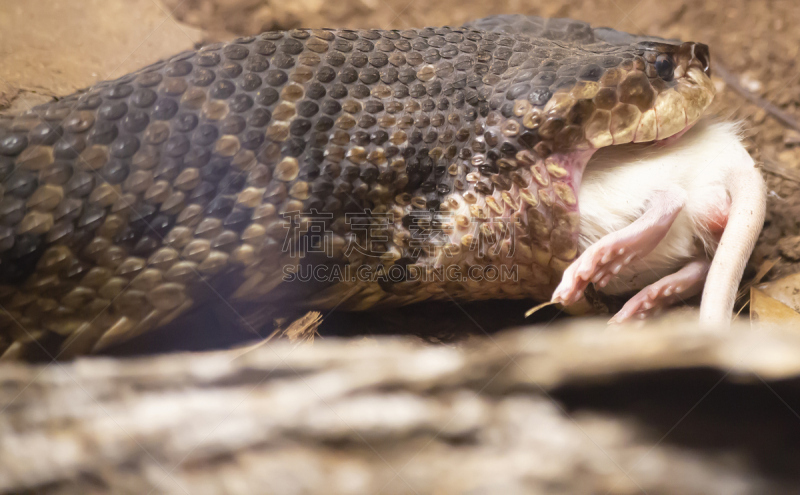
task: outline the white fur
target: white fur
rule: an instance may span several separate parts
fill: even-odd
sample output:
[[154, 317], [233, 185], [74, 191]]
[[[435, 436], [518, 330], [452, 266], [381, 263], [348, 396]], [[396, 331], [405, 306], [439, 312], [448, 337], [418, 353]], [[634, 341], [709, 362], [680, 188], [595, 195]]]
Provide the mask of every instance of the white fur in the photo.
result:
[[740, 127], [736, 124], [701, 120], [679, 140], [662, 147], [653, 144], [612, 146], [598, 151], [587, 165], [579, 194], [581, 214], [581, 233], [580, 246], [582, 250], [606, 235], [630, 224], [642, 214], [654, 192], [665, 190], [668, 186], [676, 186], [687, 192], [686, 204], [662, 242], [646, 257], [635, 260], [621, 271], [603, 290], [608, 293], [617, 294], [638, 290], [677, 270], [691, 260], [713, 254], [716, 242], [698, 220], [728, 202], [730, 197], [726, 186], [731, 170], [743, 167], [754, 167], [754, 162], [741, 143]]

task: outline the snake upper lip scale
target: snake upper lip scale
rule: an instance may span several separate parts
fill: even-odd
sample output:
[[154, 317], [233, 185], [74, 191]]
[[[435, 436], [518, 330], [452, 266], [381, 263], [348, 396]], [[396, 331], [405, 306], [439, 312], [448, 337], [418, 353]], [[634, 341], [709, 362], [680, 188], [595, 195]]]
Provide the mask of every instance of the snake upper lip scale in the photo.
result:
[[[180, 54], [113, 81], [107, 81], [9, 119], [0, 119], [0, 354], [5, 358], [65, 357], [96, 351], [165, 324], [197, 305], [222, 299], [243, 313], [270, 305], [357, 310], [436, 299], [549, 298], [572, 263], [575, 281], [605, 285], [618, 270], [608, 249], [591, 264], [580, 263], [579, 187], [589, 158], [600, 148], [627, 143], [647, 143], [681, 135], [699, 119], [714, 97], [707, 46], [633, 35], [572, 20], [506, 15], [477, 20], [464, 26], [401, 30], [297, 30], [265, 33]], [[660, 196], [639, 227], [663, 234], [663, 221], [678, 214], [681, 192]], [[747, 187], [734, 180], [728, 228], [740, 215]], [[737, 268], [716, 270], [712, 264], [708, 284], [738, 282]], [[746, 258], [750, 250], [722, 236], [726, 260]], [[583, 288], [561, 286], [554, 297], [566, 303], [580, 296]], [[615, 256], [625, 259], [644, 252], [647, 242], [633, 235], [635, 249]], [[708, 319], [729, 313], [727, 289]], [[309, 278], [299, 277], [305, 269], [321, 267]], [[735, 228], [740, 234], [754, 231], [753, 225]]]

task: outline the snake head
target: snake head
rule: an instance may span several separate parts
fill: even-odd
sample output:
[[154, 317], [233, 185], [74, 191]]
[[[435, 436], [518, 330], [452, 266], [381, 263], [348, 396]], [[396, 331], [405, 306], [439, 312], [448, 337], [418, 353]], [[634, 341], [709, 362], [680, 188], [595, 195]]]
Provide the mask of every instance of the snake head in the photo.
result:
[[[661, 40], [639, 42], [636, 47], [641, 50], [645, 65], [641, 69], [647, 81], [641, 75], [629, 74], [628, 76], [635, 84], [623, 83], [619, 85], [620, 101], [633, 98], [643, 93], [648, 93], [646, 86], [650, 85], [655, 97], [644, 104], [639, 100], [642, 116], [630, 141], [635, 142], [645, 142], [665, 139], [687, 129], [699, 119], [713, 99], [716, 91], [710, 79], [711, 71], [709, 48], [705, 44], [693, 42], [673, 42]], [[626, 141], [615, 139], [614, 145]]]
[[[713, 100], [715, 89], [710, 78], [710, 61], [708, 47], [700, 43], [672, 43], [665, 40], [648, 40], [631, 42], [625, 47], [602, 45], [586, 46], [593, 54], [578, 53], [589, 62], [599, 58], [595, 54], [606, 53], [596, 64], [588, 63], [577, 71], [577, 81], [556, 89], [549, 100], [540, 109], [533, 105], [522, 117], [522, 125], [529, 129], [537, 129], [539, 138], [552, 140], [548, 143], [552, 151], [590, 150], [618, 144], [659, 141], [681, 133], [696, 122]], [[524, 102], [519, 108], [530, 108]]]
[[546, 19], [533, 16], [501, 15], [473, 21], [467, 27], [529, 38], [530, 52], [515, 52], [508, 61], [509, 70], [501, 77], [506, 83], [491, 73], [491, 67], [478, 65], [483, 75], [481, 81], [494, 85], [503, 100], [510, 101], [505, 117], [516, 116], [501, 132], [510, 137], [517, 137], [518, 147], [531, 149], [542, 158], [554, 152], [588, 151], [611, 145], [662, 140], [680, 133], [695, 123], [714, 99], [715, 89], [710, 78], [710, 60], [708, 47], [704, 44], [631, 34], [604, 27], [594, 28], [587, 23], [569, 19]]

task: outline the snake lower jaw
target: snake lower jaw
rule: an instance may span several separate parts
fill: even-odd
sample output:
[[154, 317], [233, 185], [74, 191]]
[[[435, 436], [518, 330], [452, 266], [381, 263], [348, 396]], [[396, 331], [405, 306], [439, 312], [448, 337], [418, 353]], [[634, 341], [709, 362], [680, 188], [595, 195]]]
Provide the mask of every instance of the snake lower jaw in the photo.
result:
[[608, 146], [631, 143], [642, 143], [662, 141], [683, 133], [698, 121], [712, 101], [715, 95], [715, 88], [709, 77], [701, 68], [692, 66], [678, 80], [675, 87], [666, 89], [658, 94], [652, 107], [643, 112], [634, 105], [619, 105], [609, 112], [597, 112], [591, 121], [586, 125], [586, 137], [591, 146], [597, 149]]
[[[656, 141], [661, 141], [681, 135], [698, 121], [712, 101], [715, 95], [715, 88], [709, 76], [700, 67], [692, 66], [687, 71], [684, 77], [680, 79], [676, 87], [660, 94], [657, 99], [654, 110], [656, 122]], [[680, 119], [682, 113], [684, 118]]]

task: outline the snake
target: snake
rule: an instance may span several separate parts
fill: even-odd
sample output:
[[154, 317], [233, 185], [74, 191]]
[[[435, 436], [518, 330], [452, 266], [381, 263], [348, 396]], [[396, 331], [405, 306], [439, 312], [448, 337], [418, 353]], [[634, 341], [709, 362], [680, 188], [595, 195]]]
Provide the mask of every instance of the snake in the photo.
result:
[[698, 120], [714, 97], [707, 45], [630, 34], [569, 19], [500, 14], [455, 27], [396, 30], [305, 29], [269, 32], [184, 52], [137, 71], [0, 120], [0, 355], [3, 359], [64, 358], [99, 351], [158, 328], [201, 305], [222, 303], [244, 314], [262, 307], [372, 310], [434, 300], [548, 299], [565, 269], [577, 257], [580, 211], [577, 196], [585, 163], [595, 150], [612, 145], [657, 141], [678, 135]]

